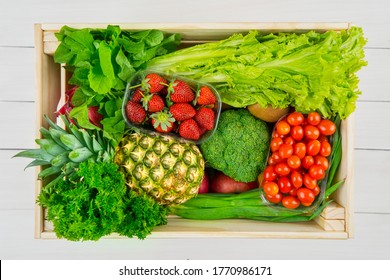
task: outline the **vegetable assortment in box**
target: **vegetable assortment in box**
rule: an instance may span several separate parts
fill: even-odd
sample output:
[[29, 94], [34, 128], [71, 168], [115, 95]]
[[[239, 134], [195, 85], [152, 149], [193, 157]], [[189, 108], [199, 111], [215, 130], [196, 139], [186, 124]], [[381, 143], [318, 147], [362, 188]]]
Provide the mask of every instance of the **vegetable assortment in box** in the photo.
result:
[[[353, 148], [348, 144], [351, 136], [350, 116], [360, 93], [356, 71], [365, 65], [363, 48], [365, 41], [361, 28], [344, 25], [295, 24], [296, 33], [289, 24], [232, 24], [228, 27], [220, 24], [192, 26], [169, 24], [135, 24], [116, 26], [93, 25], [89, 26], [37, 26], [38, 74], [42, 76], [37, 85], [38, 130], [37, 149], [22, 151], [17, 156], [35, 159], [28, 166], [37, 166], [37, 238], [57, 237], [72, 240], [97, 240], [107, 235], [143, 238], [150, 236], [190, 237], [201, 236], [256, 237], [343, 238], [351, 236], [351, 212], [349, 204], [352, 183], [351, 160]], [[328, 231], [334, 220], [326, 215], [335, 204], [345, 212], [336, 219], [344, 223], [343, 229], [333, 232]], [[65, 98], [58, 105], [54, 102], [40, 108], [47, 100], [59, 100], [61, 90]]]

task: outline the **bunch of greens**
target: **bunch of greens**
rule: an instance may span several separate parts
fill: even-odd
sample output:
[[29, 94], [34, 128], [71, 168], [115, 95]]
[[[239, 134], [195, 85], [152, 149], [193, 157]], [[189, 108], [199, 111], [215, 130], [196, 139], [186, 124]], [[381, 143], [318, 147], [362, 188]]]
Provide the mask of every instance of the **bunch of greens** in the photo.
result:
[[223, 194], [215, 193], [201, 194], [196, 197], [191, 199], [180, 205], [175, 206], [170, 209], [170, 212], [186, 219], [208, 220], [241, 218], [246, 219], [277, 222], [298, 222], [311, 220], [320, 215], [323, 210], [331, 201], [330, 196], [344, 183], [344, 179], [335, 182], [335, 175], [341, 161], [342, 151], [340, 129], [340, 120], [337, 116], [334, 121], [338, 128], [332, 139], [332, 152], [329, 158], [330, 165], [329, 167], [323, 200], [319, 206], [311, 212], [307, 211], [304, 206], [293, 211], [280, 207], [271, 207], [261, 199], [261, 194], [259, 189], [255, 189], [239, 194]]
[[128, 237], [135, 236], [143, 240], [156, 226], [166, 224], [167, 210], [148, 197], [136, 194], [126, 186], [124, 176], [113, 163], [95, 163], [91, 161], [81, 162], [77, 171], [77, 180], [72, 181], [68, 179], [58, 181], [54, 188], [44, 188], [38, 198], [38, 203], [48, 210], [48, 220], [53, 222], [55, 234], [59, 237], [74, 241], [97, 240], [102, 237], [115, 232]]
[[98, 111], [103, 117], [101, 123], [105, 137], [109, 138], [116, 143], [122, 136], [125, 128], [125, 124], [120, 110], [125, 88], [129, 79], [137, 70], [145, 68], [146, 62], [153, 58], [175, 50], [180, 41], [178, 34], [167, 35], [158, 30], [147, 30], [134, 32], [121, 30], [119, 26], [109, 26], [105, 29], [74, 29], [65, 25], [56, 36], [60, 43], [54, 55], [55, 62], [65, 64], [65, 68], [72, 73], [69, 83], [78, 87], [73, 96], [71, 102], [74, 107], [70, 113], [70, 117], [76, 120], [80, 126], [89, 129], [100, 129], [89, 121], [88, 108], [92, 106], [100, 106]]
[[285, 108], [292, 105], [298, 111], [305, 113], [317, 111], [327, 118], [338, 114], [343, 120], [355, 110], [356, 100], [361, 92], [357, 89], [358, 79], [355, 72], [365, 65], [363, 48], [366, 42], [361, 28], [353, 27], [347, 30], [319, 33], [312, 31], [303, 34], [285, 33], [261, 35], [256, 31], [251, 31], [247, 35], [235, 34], [225, 40], [198, 45], [155, 58], [147, 63], [148, 70], [185, 76], [203, 82], [207, 82], [216, 87], [220, 94], [223, 102], [236, 107], [243, 107], [253, 104], [258, 103], [265, 107], [269, 105], [278, 108]]

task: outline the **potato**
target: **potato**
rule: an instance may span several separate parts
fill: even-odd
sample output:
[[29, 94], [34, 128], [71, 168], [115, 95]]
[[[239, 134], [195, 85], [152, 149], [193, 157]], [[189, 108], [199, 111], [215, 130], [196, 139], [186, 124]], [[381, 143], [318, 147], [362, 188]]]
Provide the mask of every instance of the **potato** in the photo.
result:
[[264, 121], [269, 122], [274, 122], [278, 121], [278, 120], [289, 112], [289, 108], [283, 108], [285, 109], [278, 108], [274, 108], [271, 106], [263, 107], [259, 104], [253, 104], [248, 106], [247, 107], [248, 111], [253, 115], [258, 118]]
[[239, 193], [247, 191], [258, 187], [256, 181], [247, 183], [243, 182], [238, 182], [221, 172], [217, 172], [214, 176], [211, 182], [211, 188], [210, 188], [212, 192], [221, 193]]

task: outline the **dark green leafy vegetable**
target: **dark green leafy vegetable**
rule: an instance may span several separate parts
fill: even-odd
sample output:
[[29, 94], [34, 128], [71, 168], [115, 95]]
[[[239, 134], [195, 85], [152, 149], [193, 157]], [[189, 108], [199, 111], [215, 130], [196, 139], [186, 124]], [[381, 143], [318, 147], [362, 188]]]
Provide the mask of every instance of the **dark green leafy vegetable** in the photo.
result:
[[302, 34], [286, 33], [259, 35], [257, 31], [251, 31], [247, 35], [235, 34], [225, 40], [198, 45], [180, 50], [170, 54], [155, 58], [148, 62], [148, 70], [170, 74], [180, 75], [203, 82], [211, 83], [219, 92], [223, 102], [236, 107], [243, 107], [253, 104], [258, 103], [265, 107], [270, 104], [275, 108], [285, 108], [292, 105], [298, 112], [306, 113], [317, 111], [327, 118], [339, 114], [342, 120], [355, 110], [356, 101], [360, 94], [357, 85], [359, 80], [355, 73], [365, 64], [363, 48], [366, 42], [361, 28], [353, 27], [347, 30], [320, 33], [312, 31]]
[[125, 184], [124, 176], [113, 163], [104, 163], [82, 162], [77, 172], [78, 179], [74, 181], [66, 179], [58, 181], [55, 187], [48, 189], [44, 188], [38, 198], [38, 203], [48, 209], [48, 220], [53, 222], [55, 234], [59, 237], [74, 241], [83, 240], [95, 240], [115, 232], [128, 237], [136, 236], [142, 240], [158, 225], [166, 224], [166, 209], [159, 205], [150, 198], [133, 193]]
[[80, 30], [65, 26], [56, 35], [57, 39], [61, 42], [54, 55], [55, 62], [65, 64], [66, 69], [72, 73], [69, 83], [78, 87], [72, 99], [74, 107], [69, 116], [75, 119], [81, 127], [89, 129], [100, 129], [91, 123], [88, 114], [88, 108], [92, 106], [99, 106], [98, 112], [103, 115], [102, 125], [105, 137], [113, 141], [114, 147], [123, 135], [125, 126], [121, 113], [121, 107], [122, 99], [126, 85], [129, 79], [137, 70], [144, 69], [148, 60], [175, 50], [180, 41], [179, 34], [165, 34], [160, 30], [131, 31], [121, 30], [119, 26], [109, 26], [105, 29], [92, 29], [86, 28]]

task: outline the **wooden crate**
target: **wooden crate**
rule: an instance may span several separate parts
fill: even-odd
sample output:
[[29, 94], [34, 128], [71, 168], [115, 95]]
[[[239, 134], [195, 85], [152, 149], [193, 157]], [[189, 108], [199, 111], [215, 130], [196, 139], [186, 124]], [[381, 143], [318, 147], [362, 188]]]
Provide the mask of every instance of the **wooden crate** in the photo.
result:
[[[233, 238], [298, 238], [345, 239], [353, 237], [353, 159], [354, 145], [353, 140], [354, 120], [353, 115], [341, 123], [343, 155], [337, 178], [346, 178], [345, 184], [333, 195], [334, 202], [327, 206], [320, 216], [313, 221], [297, 223], [271, 223], [240, 219], [234, 220], [203, 221], [189, 220], [173, 216], [168, 218], [168, 225], [157, 227], [148, 238], [214, 238], [218, 237]], [[36, 85], [35, 92], [36, 103], [36, 139], [41, 137], [39, 130], [41, 126], [47, 126], [43, 118], [45, 114], [54, 120], [58, 103], [64, 98], [64, 94], [67, 88], [67, 76], [64, 69], [53, 61], [53, 54], [58, 45], [57, 40], [54, 35], [65, 24], [36, 24], [35, 29], [36, 59]], [[311, 30], [322, 32], [328, 30], [342, 30], [350, 28], [350, 23], [206, 23], [186, 24], [164, 23], [139, 23], [123, 24], [119, 23], [121, 28], [131, 30], [158, 29], [168, 32], [182, 34], [182, 44], [193, 44], [223, 39], [234, 33], [257, 29], [266, 32], [305, 32]], [[45, 213], [41, 206], [35, 205], [35, 238], [50, 239], [56, 238], [51, 223], [45, 220]], [[79, 28], [105, 28], [108, 24], [66, 24], [72, 27]], [[40, 193], [42, 186], [42, 181], [36, 180], [36, 196]], [[106, 238], [124, 238], [114, 234]], [[41, 170], [39, 166], [36, 171], [38, 174]]]

